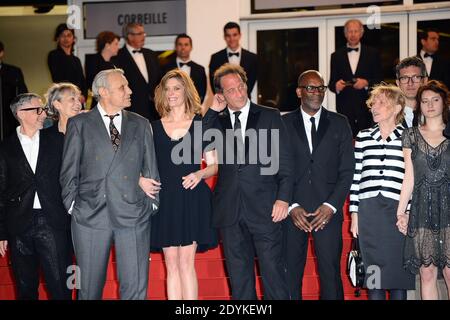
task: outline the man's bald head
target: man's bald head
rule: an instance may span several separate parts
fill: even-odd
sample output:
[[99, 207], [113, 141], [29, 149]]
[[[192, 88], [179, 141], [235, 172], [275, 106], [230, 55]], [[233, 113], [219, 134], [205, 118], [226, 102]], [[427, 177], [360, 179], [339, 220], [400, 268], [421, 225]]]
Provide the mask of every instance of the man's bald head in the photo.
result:
[[317, 79], [323, 83], [321, 84], [324, 84], [324, 80], [323, 77], [318, 71], [314, 70], [308, 70], [306, 71], [305, 71], [301, 74], [300, 75], [298, 79], [298, 86], [306, 85], [305, 84], [305, 82], [310, 79], [313, 78]]

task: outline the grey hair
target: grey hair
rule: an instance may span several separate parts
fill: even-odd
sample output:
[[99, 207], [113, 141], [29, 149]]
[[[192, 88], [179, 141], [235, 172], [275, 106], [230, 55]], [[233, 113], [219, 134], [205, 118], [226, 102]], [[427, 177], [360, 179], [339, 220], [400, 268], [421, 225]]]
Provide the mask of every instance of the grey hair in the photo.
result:
[[45, 95], [46, 101], [47, 101], [46, 106], [48, 109], [48, 115], [56, 118], [59, 114], [58, 110], [54, 107], [53, 103], [56, 101], [60, 101], [63, 93], [68, 91], [72, 92], [76, 94], [81, 94], [80, 89], [75, 85], [71, 83], [65, 82], [55, 83], [50, 86]]
[[362, 22], [360, 20], [356, 19], [350, 19], [345, 22], [344, 29], [344, 35], [347, 31], [347, 28], [349, 23], [355, 22], [359, 24], [360, 25], [360, 29], [363, 34], [364, 32], [364, 26]]
[[125, 24], [122, 30], [122, 35], [125, 39], [126, 40], [129, 33], [133, 32], [131, 31], [137, 27], [143, 27], [145, 26], [141, 23], [135, 22], [132, 22]]
[[102, 88], [109, 88], [109, 83], [108, 78], [110, 74], [117, 73], [124, 75], [124, 71], [123, 70], [119, 68], [114, 68], [116, 69], [109, 69], [101, 71], [96, 75], [93, 81], [92, 88], [93, 95], [98, 101], [100, 98], [99, 89]]
[[19, 121], [19, 119], [17, 116], [17, 112], [19, 107], [23, 106], [25, 104], [30, 103], [32, 99], [38, 99], [42, 101], [42, 97], [37, 94], [33, 93], [22, 93], [24, 94], [20, 94], [13, 99], [10, 105], [11, 112], [12, 112], [15, 118]]
[[426, 77], [427, 76], [427, 72], [426, 67], [423, 61], [419, 58], [415, 56], [411, 56], [413, 57], [408, 57], [402, 60], [397, 64], [395, 68], [396, 74], [396, 79], [399, 79], [400, 75], [400, 70], [412, 66], [417, 67], [421, 70], [420, 71], [422, 77]]

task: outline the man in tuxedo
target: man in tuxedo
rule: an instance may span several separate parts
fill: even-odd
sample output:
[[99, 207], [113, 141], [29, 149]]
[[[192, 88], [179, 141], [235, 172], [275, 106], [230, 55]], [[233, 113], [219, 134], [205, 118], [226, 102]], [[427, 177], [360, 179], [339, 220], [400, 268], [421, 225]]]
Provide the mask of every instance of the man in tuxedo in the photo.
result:
[[124, 47], [120, 49], [116, 59], [116, 66], [124, 70], [129, 86], [133, 93], [130, 110], [152, 121], [160, 118], [155, 108], [154, 101], [154, 91], [160, 80], [161, 76], [160, 67], [155, 52], [144, 47], [146, 34], [143, 25], [139, 23], [129, 23], [124, 28], [124, 36], [126, 43]]
[[3, 62], [5, 51], [4, 45], [0, 40], [0, 111], [1, 109], [2, 122], [0, 125], [0, 140], [10, 135], [15, 131], [18, 124], [16, 119], [9, 110], [10, 103], [16, 96], [22, 93], [28, 92], [21, 69], [15, 66], [7, 64]]
[[206, 92], [207, 83], [207, 79], [204, 67], [198, 64], [191, 60], [190, 55], [192, 48], [192, 40], [190, 36], [186, 34], [181, 34], [176, 37], [175, 44], [176, 57], [169, 62], [166, 66], [164, 72], [165, 73], [173, 69], [179, 68], [184, 71], [190, 76], [193, 81], [202, 102], [203, 103]]
[[242, 66], [247, 76], [247, 94], [250, 96], [257, 79], [257, 55], [240, 47], [240, 41], [241, 37], [240, 26], [234, 22], [228, 22], [223, 28], [225, 43], [226, 41], [227, 46], [226, 48], [213, 54], [210, 61], [209, 68], [209, 74], [211, 87], [214, 93], [216, 93], [214, 85], [214, 74], [217, 69], [225, 63], [229, 63]]
[[40, 266], [43, 271], [46, 284], [51, 299], [66, 300], [71, 300], [71, 291], [68, 287], [67, 278], [67, 268], [71, 263], [71, 248], [69, 232], [70, 222], [70, 217], [64, 207], [61, 196], [61, 188], [59, 182], [59, 173], [61, 156], [59, 149], [54, 147], [58, 140], [58, 133], [53, 130], [41, 130], [46, 116], [46, 111], [43, 106], [41, 97], [32, 93], [26, 93], [18, 96], [13, 100], [10, 107], [13, 114], [20, 124], [14, 133], [5, 139], [0, 146], [0, 254], [4, 257], [9, 247], [18, 299], [34, 300], [38, 299], [39, 276]]
[[442, 56], [438, 54], [439, 46], [439, 32], [434, 29], [427, 29], [422, 32], [419, 35], [420, 40], [422, 47], [418, 57], [423, 60], [426, 66], [427, 73], [429, 80], [438, 80], [444, 83], [448, 87], [450, 87], [450, 64], [448, 58]]
[[415, 116], [415, 112], [417, 105], [416, 98], [419, 87], [427, 83], [428, 79], [425, 65], [422, 60], [417, 57], [408, 57], [399, 62], [395, 68], [396, 74], [396, 84], [403, 92], [406, 98], [406, 103], [404, 111], [404, 119], [403, 124], [405, 128], [408, 127], [417, 126], [418, 120]]
[[349, 192], [352, 181], [355, 162], [353, 149], [351, 128], [345, 116], [328, 111], [322, 105], [326, 89], [323, 78], [320, 73], [314, 70], [309, 70], [302, 73], [299, 77], [296, 92], [301, 101], [301, 106], [296, 110], [283, 116], [287, 129], [291, 134], [291, 151], [294, 156], [294, 183], [293, 196], [290, 202], [290, 214], [286, 224], [286, 235], [287, 279], [291, 299], [301, 299], [302, 282], [307, 255], [309, 233], [313, 236], [315, 252], [317, 258], [320, 283], [320, 298], [328, 300], [343, 299], [343, 289], [340, 271], [340, 266], [342, 247], [342, 238], [343, 204]]
[[[283, 253], [283, 241], [282, 222], [287, 216], [288, 203], [291, 199], [292, 187], [292, 164], [288, 144], [289, 137], [278, 110], [256, 105], [248, 99], [245, 70], [241, 67], [233, 64], [225, 64], [215, 72], [214, 81], [216, 93], [213, 104], [204, 117], [205, 133], [212, 127], [219, 130], [223, 145], [216, 144], [219, 156], [219, 161], [218, 178], [213, 197], [213, 213], [212, 220], [213, 226], [219, 228], [222, 237], [227, 269], [230, 279], [233, 299], [256, 299], [254, 264], [255, 252], [258, 259], [263, 283], [265, 299], [288, 299], [288, 292], [285, 280], [285, 265]], [[270, 149], [270, 162], [262, 157]]]
[[382, 81], [381, 67], [381, 63], [378, 52], [375, 49], [362, 45], [360, 41], [364, 32], [364, 26], [359, 20], [353, 19], [346, 22], [344, 28], [344, 32], [347, 42], [346, 46], [335, 51], [331, 57], [331, 74], [328, 88], [336, 94], [336, 104], [337, 112], [342, 114], [347, 117], [353, 133], [354, 138], [360, 130], [370, 127], [372, 122], [372, 118], [366, 105], [369, 89], [374, 85]]
[[101, 299], [105, 282], [110, 249], [113, 242], [115, 247], [118, 277], [120, 282], [119, 290], [121, 299], [146, 299], [148, 279], [150, 236], [150, 216], [157, 211], [158, 198], [152, 199], [141, 190], [138, 183], [141, 176], [159, 180], [151, 128], [148, 120], [132, 112], [124, 111], [130, 104], [131, 91], [121, 69], [110, 69], [99, 72], [94, 80], [92, 88], [94, 95], [99, 102], [92, 111], [70, 118], [66, 132], [61, 173], [62, 196], [65, 207], [72, 215], [72, 234], [75, 253], [80, 271], [81, 286], [78, 298], [82, 300]]

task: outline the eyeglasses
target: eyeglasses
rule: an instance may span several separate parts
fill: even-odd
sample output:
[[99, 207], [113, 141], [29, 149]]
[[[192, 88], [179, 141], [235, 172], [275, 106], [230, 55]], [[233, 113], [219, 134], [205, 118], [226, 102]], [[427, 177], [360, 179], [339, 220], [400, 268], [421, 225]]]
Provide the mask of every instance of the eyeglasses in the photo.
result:
[[137, 33], [130, 32], [129, 34], [135, 36], [139, 36], [143, 35], [146, 36], [146, 33], [145, 32], [141, 32]]
[[224, 89], [224, 94], [231, 95], [233, 95], [237, 93], [237, 91], [241, 92], [246, 90], [247, 87], [245, 83], [241, 83], [238, 87], [232, 88], [225, 90]]
[[299, 86], [299, 88], [304, 88], [308, 93], [312, 93], [316, 91], [316, 90], [321, 93], [325, 92], [327, 88], [327, 86], [313, 86], [309, 85], [307, 86]]
[[419, 75], [415, 75], [410, 77], [408, 76], [402, 76], [398, 78], [399, 82], [403, 84], [406, 84], [410, 82], [411, 79], [412, 83], [417, 83], [421, 82], [421, 81], [424, 77]]
[[25, 108], [18, 110], [17, 109], [17, 113], [19, 111], [27, 111], [36, 110], [36, 112], [39, 116], [40, 115], [45, 111], [46, 113], [48, 110], [48, 108], [44, 107], [32, 107], [28, 108]]

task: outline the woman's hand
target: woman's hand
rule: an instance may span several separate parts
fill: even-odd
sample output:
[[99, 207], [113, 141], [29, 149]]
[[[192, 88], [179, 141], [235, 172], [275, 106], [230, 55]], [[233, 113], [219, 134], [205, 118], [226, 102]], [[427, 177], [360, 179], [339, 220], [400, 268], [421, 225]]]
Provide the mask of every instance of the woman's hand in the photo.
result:
[[400, 232], [404, 235], [408, 234], [407, 233], [407, 229], [409, 220], [409, 215], [405, 213], [401, 214], [397, 214], [397, 221], [396, 225], [398, 228], [399, 232]]
[[186, 189], [194, 189], [202, 179], [203, 178], [201, 169], [200, 171], [194, 172], [186, 176], [182, 177], [183, 182], [182, 183], [183, 187]]
[[351, 224], [350, 231], [355, 239], [356, 238], [358, 237], [358, 214], [356, 212], [352, 212], [351, 215]]

